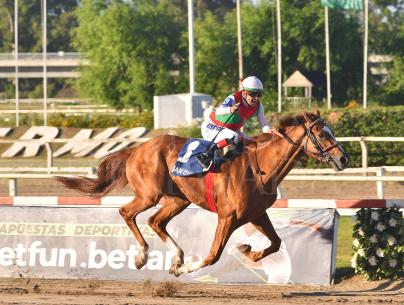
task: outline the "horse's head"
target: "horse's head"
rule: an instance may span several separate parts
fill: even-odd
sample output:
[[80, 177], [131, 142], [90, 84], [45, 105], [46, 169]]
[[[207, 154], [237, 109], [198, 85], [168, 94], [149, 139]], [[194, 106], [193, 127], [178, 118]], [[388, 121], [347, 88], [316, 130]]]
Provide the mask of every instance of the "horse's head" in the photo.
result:
[[345, 152], [336, 139], [331, 128], [327, 124], [320, 116], [319, 112], [315, 113], [303, 113], [304, 121], [304, 125], [307, 136], [305, 147], [305, 153], [310, 157], [312, 157], [320, 161], [328, 164], [337, 171], [343, 170], [347, 165], [349, 161], [349, 155]]

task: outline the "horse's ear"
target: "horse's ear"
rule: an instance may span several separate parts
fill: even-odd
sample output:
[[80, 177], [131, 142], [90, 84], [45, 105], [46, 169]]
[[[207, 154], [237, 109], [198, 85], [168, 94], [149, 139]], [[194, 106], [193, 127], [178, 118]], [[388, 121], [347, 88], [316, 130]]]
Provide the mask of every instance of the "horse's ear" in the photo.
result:
[[316, 109], [316, 114], [319, 118], [320, 117], [320, 113], [319, 109]]

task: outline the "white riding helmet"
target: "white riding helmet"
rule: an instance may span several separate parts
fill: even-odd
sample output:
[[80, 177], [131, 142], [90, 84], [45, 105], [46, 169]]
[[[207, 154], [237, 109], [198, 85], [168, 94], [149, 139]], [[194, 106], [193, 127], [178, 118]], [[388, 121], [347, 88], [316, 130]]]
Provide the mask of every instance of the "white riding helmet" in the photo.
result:
[[263, 85], [262, 83], [257, 77], [253, 76], [249, 76], [242, 81], [242, 86], [244, 90], [251, 92], [262, 92], [263, 90]]

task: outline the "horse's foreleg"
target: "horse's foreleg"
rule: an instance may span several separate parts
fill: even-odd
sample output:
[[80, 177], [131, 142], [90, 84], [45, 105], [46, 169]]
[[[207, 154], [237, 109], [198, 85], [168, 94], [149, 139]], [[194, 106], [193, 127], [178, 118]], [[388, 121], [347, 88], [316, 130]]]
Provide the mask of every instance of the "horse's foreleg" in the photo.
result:
[[259, 251], [251, 251], [251, 246], [247, 245], [241, 245], [236, 248], [251, 260], [255, 262], [279, 250], [281, 244], [281, 240], [274, 228], [266, 212], [264, 213], [251, 222], [254, 226], [257, 229], [269, 239], [271, 243], [269, 247], [263, 250]]
[[188, 207], [190, 203], [188, 201], [181, 199], [177, 197], [172, 197], [168, 198], [165, 198], [160, 209], [154, 215], [149, 218], [148, 223], [150, 227], [154, 230], [168, 248], [175, 253], [173, 260], [173, 264], [170, 270], [183, 264], [184, 262], [184, 255], [183, 250], [179, 247], [168, 233], [166, 227], [169, 221]]
[[137, 197], [129, 203], [121, 207], [119, 211], [121, 215], [124, 219], [128, 226], [132, 232], [139, 245], [139, 251], [135, 258], [135, 264], [137, 269], [141, 269], [146, 263], [148, 258], [148, 249], [149, 247], [143, 236], [140, 231], [136, 223], [136, 216], [140, 213], [155, 205], [155, 204], [152, 200], [144, 199], [139, 198], [141, 197]]
[[213, 243], [208, 257], [201, 261], [187, 263], [172, 270], [169, 271], [177, 276], [183, 273], [187, 273], [195, 271], [205, 266], [212, 265], [218, 261], [225, 246], [228, 240], [233, 232], [236, 228], [236, 218], [234, 214], [226, 218], [219, 219]]

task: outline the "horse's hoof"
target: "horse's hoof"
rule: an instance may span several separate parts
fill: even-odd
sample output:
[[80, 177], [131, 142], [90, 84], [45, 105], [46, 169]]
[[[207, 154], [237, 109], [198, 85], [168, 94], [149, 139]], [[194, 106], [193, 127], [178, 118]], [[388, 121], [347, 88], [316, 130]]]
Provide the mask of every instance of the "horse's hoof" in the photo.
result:
[[251, 251], [251, 246], [249, 245], [244, 244], [237, 246], [237, 248], [240, 252], [244, 254]]
[[146, 259], [143, 258], [139, 256], [136, 256], [135, 259], [135, 265], [138, 270], [140, 270], [146, 263], [147, 262]]
[[169, 272], [169, 274], [172, 274], [176, 276], [177, 277], [181, 274], [178, 269], [179, 269], [180, 265], [178, 264], [174, 264], [170, 267]]

